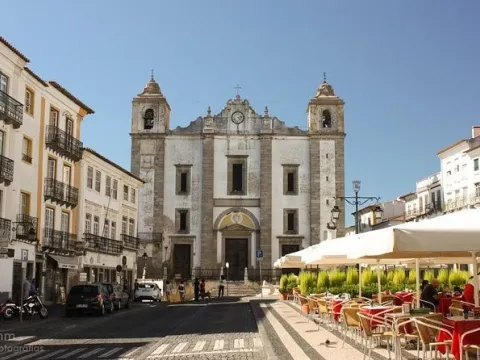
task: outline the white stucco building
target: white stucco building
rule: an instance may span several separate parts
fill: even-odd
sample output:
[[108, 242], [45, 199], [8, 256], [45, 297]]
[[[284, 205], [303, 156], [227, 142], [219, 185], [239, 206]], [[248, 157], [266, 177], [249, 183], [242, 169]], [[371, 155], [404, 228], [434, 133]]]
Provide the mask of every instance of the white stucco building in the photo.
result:
[[27, 260], [26, 277], [35, 279], [44, 292], [48, 302], [51, 292], [65, 285], [68, 276], [63, 272], [62, 268], [52, 256], [58, 251], [63, 255], [73, 256], [74, 251], [68, 251], [77, 239], [71, 235], [76, 225], [73, 214], [77, 205], [78, 187], [75, 181], [75, 164], [79, 158], [80, 140], [80, 124], [85, 115], [94, 113], [93, 111], [56, 82], [43, 80], [28, 68], [29, 59], [4, 39], [0, 37], [0, 218], [0, 247], [4, 253], [7, 248], [13, 257], [0, 259], [2, 270], [0, 277], [0, 293], [12, 296], [14, 300], [19, 301], [22, 278], [22, 260]]
[[[366, 206], [358, 210], [359, 216], [359, 232], [366, 232], [374, 230], [380, 228], [378, 227], [381, 223], [385, 224], [388, 222], [395, 223], [401, 217], [402, 219], [405, 209], [405, 205], [403, 201], [397, 200], [393, 200]], [[382, 211], [381, 214], [381, 218], [377, 218], [377, 213], [375, 208], [380, 207]], [[355, 212], [351, 214], [355, 217]]]
[[[131, 287], [134, 281], [137, 270], [137, 253], [139, 249], [139, 240], [137, 236], [138, 202], [138, 195], [143, 183], [143, 181], [113, 162], [91, 149], [85, 148], [82, 152], [82, 158], [80, 162], [80, 190], [78, 220], [78, 238], [82, 240], [82, 245], [83, 252], [80, 257], [80, 277], [82, 281], [92, 282], [99, 281], [124, 283], [124, 281]], [[116, 271], [118, 266], [122, 267], [121, 272]]]
[[[278, 257], [326, 239], [344, 235], [343, 215], [335, 232], [327, 228], [335, 198], [344, 196], [344, 102], [336, 96], [332, 87], [325, 80], [308, 104], [307, 130], [291, 127], [270, 114], [267, 107], [261, 116], [239, 95], [228, 101], [221, 111], [215, 115], [208, 107], [207, 115], [199, 117], [184, 128], [170, 126], [170, 106], [153, 77], [141, 94], [133, 98], [132, 129], [132, 172], [147, 182], [140, 192], [139, 235], [147, 242], [151, 271], [161, 271], [164, 266], [183, 277], [190, 277], [192, 268], [218, 269], [229, 262], [231, 278], [243, 279], [244, 269], [257, 267], [256, 250], [263, 250], [263, 266], [269, 269]], [[337, 202], [342, 212], [345, 205]]]
[[471, 138], [460, 140], [438, 152], [441, 163], [441, 178], [443, 191], [444, 207], [444, 211], [455, 211], [470, 206], [478, 206], [480, 199], [480, 166], [479, 162], [480, 152], [480, 126], [473, 126], [472, 131]]

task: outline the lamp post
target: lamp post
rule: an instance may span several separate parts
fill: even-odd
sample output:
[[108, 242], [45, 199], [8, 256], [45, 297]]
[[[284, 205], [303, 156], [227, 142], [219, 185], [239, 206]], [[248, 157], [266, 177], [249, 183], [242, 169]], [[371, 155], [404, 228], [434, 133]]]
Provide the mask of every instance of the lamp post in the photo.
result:
[[229, 270], [229, 262], [226, 262], [225, 267], [226, 265], [227, 273], [226, 283], [227, 289], [227, 297], [228, 295], [228, 286]]
[[144, 259], [144, 264], [143, 277], [142, 275], [143, 280], [145, 280], [146, 274], [146, 266], [148, 265], [146, 265], [148, 257], [148, 256], [145, 251], [142, 257], [143, 261]]
[[[359, 196], [361, 185], [361, 181], [355, 179], [352, 183], [355, 196], [351, 197], [335, 197], [334, 200], [344, 200], [349, 204], [355, 206], [355, 234], [360, 233], [359, 211], [359, 207], [370, 201], [379, 201], [381, 197], [363, 197]], [[335, 205], [331, 211], [332, 217], [332, 221], [326, 225], [328, 228], [333, 230], [337, 229], [337, 221], [340, 215], [340, 209], [338, 205]], [[376, 220], [381, 220], [383, 213], [383, 211], [381, 207], [377, 205], [374, 210]]]

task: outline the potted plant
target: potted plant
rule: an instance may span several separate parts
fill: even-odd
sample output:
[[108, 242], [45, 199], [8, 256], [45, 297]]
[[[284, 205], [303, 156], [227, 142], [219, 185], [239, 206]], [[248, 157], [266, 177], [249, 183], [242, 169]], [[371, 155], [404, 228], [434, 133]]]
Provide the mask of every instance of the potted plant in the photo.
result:
[[[315, 273], [309, 272], [304, 272], [299, 276], [300, 288], [301, 294], [307, 296], [311, 294], [316, 292], [317, 278]], [[310, 312], [310, 308], [308, 302], [300, 298], [301, 302], [302, 312], [307, 314]]]
[[280, 299], [282, 300], [286, 300], [288, 295], [287, 285], [288, 283], [288, 276], [289, 275], [285, 274], [281, 276], [280, 281], [279, 289], [280, 295]]

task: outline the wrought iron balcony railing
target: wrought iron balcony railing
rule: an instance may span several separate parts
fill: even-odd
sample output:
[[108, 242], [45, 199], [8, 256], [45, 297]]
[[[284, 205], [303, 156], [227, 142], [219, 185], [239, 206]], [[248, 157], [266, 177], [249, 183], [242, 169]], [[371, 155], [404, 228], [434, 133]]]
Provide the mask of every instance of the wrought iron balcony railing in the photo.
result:
[[38, 218], [34, 217], [24, 214], [17, 214], [16, 218], [16, 222], [12, 223], [15, 234], [15, 238], [17, 241], [30, 242], [37, 242], [36, 236], [38, 227]]
[[0, 90], [0, 120], [2, 120], [7, 124], [12, 124], [13, 128], [16, 129], [20, 128], [23, 123], [23, 105], [18, 101], [13, 98], [6, 93]]
[[22, 153], [22, 160], [30, 164], [32, 164], [33, 160], [31, 156], [27, 154]]
[[77, 240], [77, 235], [70, 233], [49, 228], [44, 228], [43, 232], [42, 247], [43, 250], [53, 250], [72, 251], [72, 252], [76, 250]]
[[72, 208], [78, 206], [78, 189], [67, 184], [51, 178], [45, 178], [44, 189], [44, 198], [60, 204], [64, 204]]
[[83, 143], [72, 135], [68, 133], [54, 125], [46, 125], [46, 138], [45, 142], [46, 146], [60, 154], [74, 161], [78, 161], [81, 160]]
[[123, 246], [126, 248], [137, 250], [139, 247], [139, 238], [125, 234], [121, 234], [121, 239], [123, 243]]
[[5, 183], [3, 184], [8, 185], [13, 181], [14, 171], [14, 161], [4, 156], [0, 155], [0, 183]]
[[122, 253], [122, 242], [118, 240], [111, 239], [98, 235], [87, 233], [83, 234], [84, 245], [84, 249], [97, 252], [101, 252], [113, 254], [118, 254]]

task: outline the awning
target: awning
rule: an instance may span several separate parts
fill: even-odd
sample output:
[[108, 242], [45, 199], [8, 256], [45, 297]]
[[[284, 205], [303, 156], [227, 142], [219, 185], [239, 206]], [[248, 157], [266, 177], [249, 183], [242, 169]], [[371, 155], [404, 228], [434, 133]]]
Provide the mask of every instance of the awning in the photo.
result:
[[57, 255], [52, 255], [48, 254], [48, 256], [58, 263], [58, 268], [67, 269], [73, 269], [77, 270], [79, 266], [78, 265], [78, 259], [74, 257], [69, 257]]

